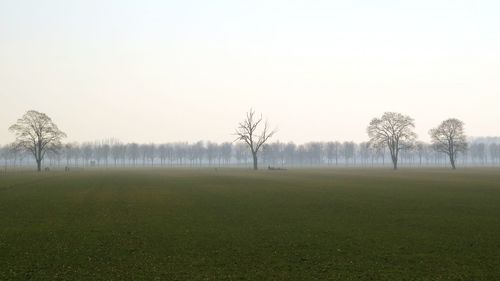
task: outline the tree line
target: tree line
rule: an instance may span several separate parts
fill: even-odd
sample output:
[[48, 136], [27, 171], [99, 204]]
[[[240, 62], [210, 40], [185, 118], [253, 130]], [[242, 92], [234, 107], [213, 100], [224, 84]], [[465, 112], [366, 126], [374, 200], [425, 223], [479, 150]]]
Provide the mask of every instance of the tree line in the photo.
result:
[[412, 118], [399, 113], [387, 112], [379, 118], [374, 118], [367, 127], [369, 141], [358, 143], [350, 141], [310, 142], [303, 144], [277, 142], [268, 142], [278, 131], [271, 129], [267, 122], [250, 110], [234, 132], [235, 140], [231, 142], [218, 143], [207, 141], [200, 141], [193, 143], [182, 142], [155, 144], [123, 143], [117, 140], [98, 141], [90, 143], [63, 143], [62, 139], [67, 137], [46, 114], [31, 110], [9, 128], [16, 136], [16, 141], [12, 144], [0, 147], [0, 155], [5, 167], [30, 165], [34, 161], [37, 165], [37, 170], [41, 171], [42, 163], [46, 166], [90, 167], [148, 166], [158, 167], [233, 166], [258, 168], [258, 161], [269, 167], [316, 166], [341, 166], [360, 167], [391, 166], [396, 170], [400, 164], [407, 166], [439, 166], [450, 165], [454, 170], [458, 163], [464, 166], [500, 165], [500, 138], [480, 139], [466, 139], [463, 121], [453, 118], [447, 119], [429, 131], [432, 143], [425, 143], [417, 140], [417, 136], [414, 132], [415, 124]]
[[[224, 167], [244, 167], [253, 168], [253, 157], [246, 144], [229, 142], [218, 143], [209, 141], [164, 143], [158, 144], [123, 143], [117, 140], [106, 140], [83, 143], [66, 143], [56, 150], [48, 151], [44, 160], [44, 166], [71, 167]], [[392, 165], [391, 156], [387, 149], [375, 147], [368, 142], [357, 143], [350, 141], [310, 142], [302, 144], [276, 141], [264, 145], [258, 156], [263, 166], [282, 167], [316, 167], [320, 166], [329, 167], [379, 167]], [[464, 166], [500, 166], [500, 138], [482, 138], [470, 140], [469, 150], [459, 156], [459, 165]], [[413, 148], [403, 150], [399, 156], [401, 165], [415, 167], [438, 166], [443, 167], [449, 165], [447, 156], [435, 150], [431, 143], [417, 142]], [[34, 161], [33, 156], [11, 144], [0, 147], [0, 158], [4, 167], [13, 167], [30, 166]]]

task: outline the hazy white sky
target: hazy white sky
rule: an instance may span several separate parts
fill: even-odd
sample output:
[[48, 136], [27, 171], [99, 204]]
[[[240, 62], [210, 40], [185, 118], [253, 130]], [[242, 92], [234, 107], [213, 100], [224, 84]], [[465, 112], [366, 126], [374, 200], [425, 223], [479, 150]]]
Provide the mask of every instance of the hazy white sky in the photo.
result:
[[234, 1], [207, 1], [43, 0], [0, 0], [0, 144], [14, 140], [7, 128], [28, 109], [46, 112], [69, 135], [69, 140], [88, 141], [112, 137], [127, 141], [147, 142], [212, 140], [217, 141], [232, 140], [233, 129], [251, 106], [262, 113], [280, 130], [276, 140], [303, 142], [313, 140], [366, 140], [365, 130], [370, 119], [387, 111], [398, 111], [416, 118], [418, 136], [427, 141], [427, 131], [445, 118], [456, 117], [465, 121], [468, 134], [476, 136], [500, 135], [500, 1], [325, 1]]

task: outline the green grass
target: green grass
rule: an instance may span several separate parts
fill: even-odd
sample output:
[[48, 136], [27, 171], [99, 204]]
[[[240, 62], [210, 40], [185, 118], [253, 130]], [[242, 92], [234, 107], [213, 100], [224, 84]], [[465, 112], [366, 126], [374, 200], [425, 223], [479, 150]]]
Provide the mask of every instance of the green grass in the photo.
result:
[[45, 173], [15, 172], [0, 175], [0, 280], [345, 280], [500, 280], [500, 170], [480, 169], [456, 171], [442, 170], [306, 170], [273, 171], [207, 170], [126, 170], [54, 172]]

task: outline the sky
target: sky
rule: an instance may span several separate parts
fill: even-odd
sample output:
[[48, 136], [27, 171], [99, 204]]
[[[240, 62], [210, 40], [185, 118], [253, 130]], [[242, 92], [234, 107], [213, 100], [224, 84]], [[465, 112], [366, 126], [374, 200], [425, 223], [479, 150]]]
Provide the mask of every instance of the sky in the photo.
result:
[[417, 133], [422, 140], [428, 140], [428, 130], [451, 116], [465, 121], [468, 136], [500, 136], [500, 1], [390, 1], [386, 0], [374, 1], [279, 1], [265, 0], [241, 1], [81, 0], [0, 0], [0, 145], [15, 140], [7, 128], [31, 108], [48, 114], [68, 136], [68, 141], [90, 141], [113, 138], [128, 142], [157, 142], [211, 140], [220, 142], [234, 140], [233, 130], [251, 107], [261, 114], [279, 131], [274, 140], [297, 142], [339, 140], [367, 141], [366, 128], [371, 119], [389, 111], [401, 112], [415, 119]]

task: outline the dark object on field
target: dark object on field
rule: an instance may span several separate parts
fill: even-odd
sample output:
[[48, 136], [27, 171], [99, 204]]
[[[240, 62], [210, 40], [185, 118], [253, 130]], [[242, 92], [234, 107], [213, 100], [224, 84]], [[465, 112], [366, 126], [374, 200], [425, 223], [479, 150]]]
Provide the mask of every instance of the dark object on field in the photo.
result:
[[46, 172], [50, 171], [50, 168], [49, 167], [45, 167], [44, 171], [45, 169], [45, 173]]
[[269, 166], [268, 165], [268, 170], [288, 170], [285, 168], [273, 167]]
[[65, 166], [65, 171], [68, 172], [70, 171], [70, 168], [67, 166]]

